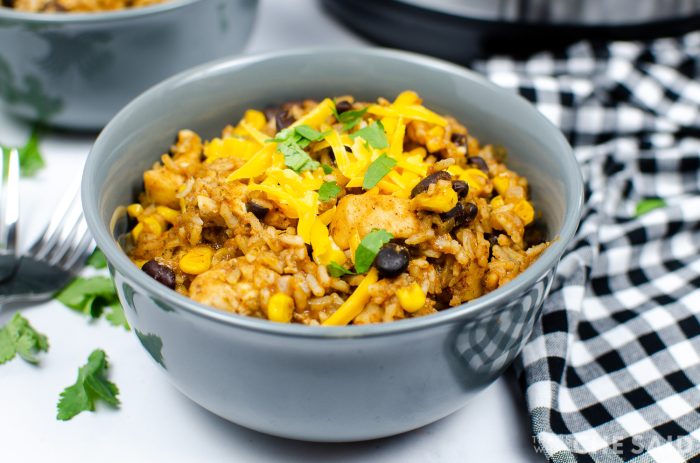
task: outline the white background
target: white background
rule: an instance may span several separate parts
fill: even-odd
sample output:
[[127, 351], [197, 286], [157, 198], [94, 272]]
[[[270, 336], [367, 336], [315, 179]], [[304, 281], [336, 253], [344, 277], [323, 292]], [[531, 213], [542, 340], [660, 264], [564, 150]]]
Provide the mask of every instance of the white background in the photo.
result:
[[[229, 423], [202, 409], [175, 390], [139, 344], [133, 333], [112, 327], [103, 321], [92, 323], [55, 301], [23, 309], [23, 313], [38, 330], [48, 335], [51, 349], [37, 368], [17, 359], [0, 366], [0, 461], [5, 462], [193, 462], [285, 461], [296, 462], [460, 462], [497, 463], [542, 462], [543, 458], [532, 450], [529, 425], [523, 399], [512, 378], [499, 380], [462, 410], [434, 424], [400, 436], [356, 444], [320, 444], [291, 441], [268, 436]], [[366, 42], [343, 28], [323, 13], [315, 2], [308, 0], [262, 0], [257, 24], [247, 52], [267, 51], [306, 46], [368, 46]], [[27, 246], [39, 232], [62, 193], [79, 182], [83, 163], [93, 140], [93, 135], [53, 133], [44, 137], [41, 145], [48, 165], [36, 178], [22, 180], [22, 245]], [[118, 411], [99, 405], [97, 413], [83, 413], [67, 423], [55, 420], [56, 405], [60, 391], [75, 381], [78, 366], [82, 365], [91, 351], [99, 347], [106, 351], [111, 361], [110, 378], [120, 387], [122, 406]], [[29, 127], [0, 113], [0, 144], [21, 145], [28, 135]], [[0, 311], [0, 324], [7, 322], [13, 313]]]

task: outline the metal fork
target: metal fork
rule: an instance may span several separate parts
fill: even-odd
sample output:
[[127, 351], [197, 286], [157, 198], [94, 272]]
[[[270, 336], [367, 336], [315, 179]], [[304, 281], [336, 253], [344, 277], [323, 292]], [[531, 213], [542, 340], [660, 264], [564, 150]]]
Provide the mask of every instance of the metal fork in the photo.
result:
[[50, 298], [76, 276], [85, 263], [88, 256], [93, 252], [95, 245], [87, 227], [81, 207], [79, 191], [76, 191], [62, 199], [43, 233], [20, 259], [13, 278], [0, 286], [0, 306], [8, 303], [27, 302], [39, 302]]
[[17, 229], [19, 217], [19, 180], [20, 174], [18, 149], [11, 149], [6, 163], [6, 157], [0, 147], [0, 284], [13, 276], [18, 263], [17, 248]]

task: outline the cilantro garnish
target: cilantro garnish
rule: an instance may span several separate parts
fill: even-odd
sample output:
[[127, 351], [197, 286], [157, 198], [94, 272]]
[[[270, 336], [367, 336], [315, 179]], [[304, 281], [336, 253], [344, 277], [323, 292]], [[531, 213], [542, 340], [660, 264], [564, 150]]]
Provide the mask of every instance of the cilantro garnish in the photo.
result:
[[385, 176], [390, 172], [397, 163], [397, 161], [383, 153], [369, 165], [363, 179], [363, 188], [367, 190], [372, 188], [378, 184], [382, 179]]
[[284, 157], [285, 165], [295, 172], [299, 173], [306, 170], [316, 170], [321, 164], [314, 160], [304, 151], [302, 147], [293, 140], [288, 140], [278, 144], [277, 150], [282, 153]]
[[[24, 146], [17, 148], [18, 150], [20, 169], [21, 175], [29, 177], [35, 175], [45, 164], [39, 148], [39, 129], [33, 129], [29, 138]], [[2, 154], [7, 158], [11, 149], [10, 147], [4, 146], [0, 146]]]
[[70, 282], [63, 290], [56, 295], [56, 299], [68, 307], [79, 312], [89, 316], [93, 319], [99, 318], [103, 313], [107, 312], [105, 318], [114, 326], [122, 326], [128, 330], [129, 326], [124, 315], [123, 310], [118, 298], [112, 282], [109, 278], [102, 276], [97, 276], [89, 278], [79, 277]]
[[333, 261], [332, 261], [326, 266], [329, 273], [332, 277], [338, 278], [345, 275], [351, 274], [351, 275], [355, 274], [355, 273], [347, 269], [341, 265]]
[[319, 141], [323, 139], [330, 132], [320, 132], [307, 125], [300, 125], [295, 128], [295, 132], [299, 135], [310, 141]]
[[118, 398], [119, 390], [115, 384], [107, 380], [106, 373], [108, 366], [107, 357], [104, 351], [96, 348], [90, 355], [86, 364], [79, 368], [78, 377], [74, 384], [66, 388], [60, 395], [60, 399], [57, 406], [57, 419], [65, 421], [69, 420], [83, 411], [95, 411], [95, 401], [101, 400], [114, 407], [118, 407], [120, 403]]
[[17, 354], [26, 361], [33, 364], [37, 364], [39, 360], [35, 355], [42, 351], [47, 353], [49, 346], [46, 336], [38, 332], [29, 324], [28, 320], [23, 317], [17, 312], [12, 319], [4, 326], [0, 330], [0, 365], [14, 358]]
[[321, 167], [326, 175], [332, 174], [333, 172], [333, 168], [330, 166], [326, 164], [321, 164]]
[[389, 146], [388, 140], [382, 123], [379, 121], [375, 121], [375, 122], [349, 135], [353, 139], [358, 137], [362, 138], [374, 148], [379, 149], [383, 149]]
[[103, 269], [107, 267], [107, 263], [106, 258], [103, 253], [99, 248], [96, 248], [94, 252], [90, 256], [87, 261], [87, 265], [91, 266], [97, 269]]
[[314, 170], [320, 167], [320, 163], [312, 159], [303, 149], [312, 141], [316, 141], [321, 139], [326, 135], [316, 131], [308, 126], [303, 125], [295, 128], [287, 128], [277, 133], [275, 137], [269, 141], [278, 142], [277, 151], [283, 154], [286, 166], [297, 173], [307, 170]]
[[663, 199], [657, 198], [648, 199], [642, 200], [637, 204], [635, 213], [635, 217], [639, 217], [655, 209], [661, 208], [666, 206], [666, 203]]
[[368, 271], [374, 261], [377, 254], [383, 245], [389, 242], [393, 238], [392, 234], [383, 229], [374, 229], [362, 239], [359, 245], [355, 251], [355, 269], [357, 273], [364, 273]]
[[319, 200], [323, 202], [336, 198], [341, 191], [341, 188], [337, 184], [335, 180], [330, 182], [324, 182], [318, 191], [319, 196]]
[[335, 100], [332, 107], [332, 111], [337, 121], [343, 124], [343, 130], [348, 131], [360, 123], [361, 120], [368, 110], [368, 107], [363, 108], [358, 110], [350, 110], [346, 111], [341, 114], [337, 113], [336, 105]]

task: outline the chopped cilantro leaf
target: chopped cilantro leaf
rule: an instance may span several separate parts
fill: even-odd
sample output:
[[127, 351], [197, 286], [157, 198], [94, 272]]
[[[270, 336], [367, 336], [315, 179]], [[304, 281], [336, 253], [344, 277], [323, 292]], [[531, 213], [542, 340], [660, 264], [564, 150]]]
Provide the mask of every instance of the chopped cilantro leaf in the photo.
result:
[[[29, 138], [25, 145], [18, 148], [19, 162], [21, 175], [29, 177], [35, 175], [45, 164], [39, 148], [39, 143], [40, 139], [39, 134], [39, 129], [33, 129]], [[10, 147], [2, 146], [0, 152], [7, 158], [11, 149]]]
[[103, 269], [107, 267], [107, 263], [106, 259], [104, 255], [100, 249], [96, 248], [94, 252], [90, 256], [87, 261], [87, 265], [91, 266], [97, 269]]
[[330, 166], [326, 164], [322, 164], [321, 167], [326, 175], [332, 174], [333, 172], [333, 168]]
[[112, 282], [109, 278], [102, 276], [96, 276], [89, 278], [79, 277], [70, 282], [63, 290], [56, 295], [56, 299], [68, 307], [79, 312], [89, 316], [93, 319], [99, 318], [101, 315], [105, 314], [107, 320], [114, 326], [122, 326], [128, 330], [129, 326], [125, 318], [115, 290]]
[[365, 115], [369, 108], [367, 107], [357, 110], [349, 110], [344, 112], [340, 114], [337, 111], [335, 101], [332, 107], [332, 111], [337, 121], [343, 124], [343, 129], [347, 131], [359, 124], [363, 116]]
[[298, 173], [307, 170], [312, 170], [317, 169], [321, 164], [315, 161], [293, 140], [288, 140], [278, 144], [277, 150], [283, 154], [286, 166]]
[[375, 259], [377, 254], [383, 245], [387, 243], [393, 238], [392, 234], [383, 229], [375, 229], [364, 237], [361, 241], [355, 252], [355, 269], [358, 274], [367, 272], [371, 266]]
[[364, 177], [362, 187], [367, 190], [372, 188], [378, 184], [393, 168], [397, 164], [396, 160], [388, 156], [384, 153], [372, 162], [368, 167]]
[[389, 146], [388, 140], [382, 123], [379, 120], [349, 135], [353, 139], [359, 137], [363, 138], [367, 142], [374, 148], [379, 149], [383, 149]]
[[323, 139], [329, 132], [320, 132], [307, 125], [301, 125], [295, 128], [296, 133], [301, 136], [310, 141], [319, 141]]
[[332, 277], [338, 278], [342, 276], [350, 274], [351, 275], [355, 273], [347, 269], [341, 265], [333, 261], [332, 261], [326, 266], [329, 273]]
[[89, 355], [87, 364], [79, 368], [77, 381], [66, 389], [60, 395], [60, 399], [57, 406], [57, 419], [67, 421], [84, 411], [95, 411], [95, 401], [100, 399], [116, 408], [120, 403], [118, 398], [119, 390], [115, 384], [107, 380], [106, 375], [108, 367], [107, 357], [104, 351], [100, 349], [96, 349]]
[[639, 217], [655, 209], [665, 207], [666, 203], [663, 199], [657, 198], [648, 199], [642, 200], [637, 204], [635, 213], [635, 217]]
[[341, 188], [337, 184], [335, 180], [330, 182], [324, 182], [318, 191], [319, 196], [319, 200], [323, 202], [336, 198], [341, 191]]
[[40, 352], [47, 352], [49, 347], [46, 336], [40, 333], [33, 328], [25, 318], [16, 312], [12, 319], [4, 326], [0, 330], [0, 364], [4, 363], [14, 358], [17, 354], [26, 361], [33, 364], [37, 364], [39, 360], [35, 355]]

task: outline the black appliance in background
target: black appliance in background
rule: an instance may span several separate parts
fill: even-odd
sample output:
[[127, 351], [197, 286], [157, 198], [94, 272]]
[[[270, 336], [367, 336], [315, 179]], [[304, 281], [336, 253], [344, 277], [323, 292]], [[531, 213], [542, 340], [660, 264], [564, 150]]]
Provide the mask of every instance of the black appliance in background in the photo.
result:
[[481, 57], [497, 54], [524, 55], [539, 50], [557, 50], [579, 39], [598, 40], [634, 40], [676, 35], [700, 28], [700, 0], [321, 0], [325, 10], [353, 30], [381, 45], [415, 51], [462, 63]]

